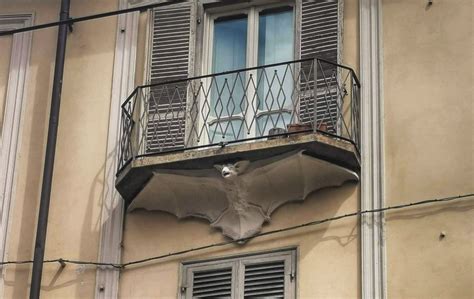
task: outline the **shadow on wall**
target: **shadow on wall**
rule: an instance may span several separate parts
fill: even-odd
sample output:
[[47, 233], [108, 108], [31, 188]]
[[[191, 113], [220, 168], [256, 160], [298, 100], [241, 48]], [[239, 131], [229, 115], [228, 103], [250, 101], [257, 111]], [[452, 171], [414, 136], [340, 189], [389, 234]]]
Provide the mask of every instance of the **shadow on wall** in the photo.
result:
[[[54, 57], [56, 42], [56, 28], [51, 28], [34, 32], [28, 73], [27, 98], [21, 124], [23, 128], [22, 145], [18, 174], [17, 202], [12, 208], [19, 207], [13, 213], [16, 218], [12, 222], [18, 243], [17, 248], [10, 248], [11, 256], [18, 260], [31, 259], [33, 255], [44, 160], [45, 145], [48, 128], [49, 108], [54, 68]], [[113, 61], [113, 43], [115, 36], [116, 18], [108, 18], [107, 25], [100, 33], [95, 31], [102, 21], [77, 24], [69, 35], [66, 57], [65, 73], [59, 130], [66, 130], [76, 134], [84, 134], [84, 123], [79, 122], [77, 115], [74, 122], [68, 121], [71, 111], [79, 111], [78, 107], [84, 105], [75, 93], [79, 88], [85, 94], [94, 89], [104, 90], [109, 94], [104, 98], [95, 97], [86, 100], [108, 103], [110, 99], [110, 81], [97, 88], [97, 81], [86, 78], [88, 73], [98, 71], [91, 61], [99, 59]], [[70, 203], [75, 194], [55, 194], [55, 185], [65, 185], [71, 178], [82, 179], [74, 170], [68, 169], [68, 164], [64, 159], [65, 155], [57, 150], [49, 219], [59, 223], [77, 215], [84, 215], [77, 224], [81, 226], [79, 244], [67, 244], [68, 249], [75, 245], [78, 249], [77, 259], [97, 260], [97, 245], [100, 218], [95, 217], [102, 201], [96, 194], [102, 194], [104, 166], [100, 166], [93, 178], [89, 176], [83, 180], [92, 183], [85, 187], [84, 194], [90, 187], [89, 196], [82, 199], [88, 201], [77, 214], [60, 213], [56, 212], [64, 209], [64, 202]], [[49, 264], [44, 267], [42, 290], [49, 291], [77, 284], [77, 296], [81, 298], [90, 297], [95, 285], [95, 268], [81, 268], [69, 265], [62, 270], [57, 264]], [[31, 266], [21, 266], [8, 268], [6, 278], [14, 278], [4, 283], [11, 288], [9, 292], [13, 298], [26, 298], [29, 293]], [[45, 258], [71, 258], [60, 246], [65, 243], [63, 236], [70, 229], [66, 226], [54, 229], [50, 222], [48, 228], [48, 235]], [[22, 1], [14, 8], [15, 12], [32, 5], [36, 8], [36, 23], [44, 23], [50, 14], [57, 17], [58, 8], [50, 6], [52, 1], [41, 3], [34, 1]], [[71, 8], [72, 13], [82, 14], [105, 9], [103, 4], [84, 5], [84, 1], [78, 1], [82, 11]], [[94, 125], [107, 127], [108, 119], [95, 119]], [[58, 135], [57, 149], [70, 141]], [[58, 165], [62, 168], [68, 177], [58, 176]], [[53, 256], [48, 255], [52, 248], [62, 256]], [[88, 159], [103, 161], [103, 157], [88, 156]], [[91, 36], [98, 36], [99, 42], [91, 43]], [[106, 76], [113, 71], [109, 70], [99, 70]], [[68, 159], [77, 159], [74, 152], [69, 154]], [[105, 151], [106, 140], [102, 141], [101, 150]], [[52, 232], [58, 242], [52, 243]], [[108, 1], [106, 5], [116, 5], [116, 2]], [[87, 149], [90, 144], [78, 144]], [[78, 284], [84, 282], [83, 278], [87, 278], [86, 285]], [[78, 76], [84, 78], [80, 81], [74, 80]], [[84, 164], [90, 163], [84, 159]], [[105, 33], [111, 36], [104, 37]]]
[[[165, 212], [137, 210], [132, 213], [128, 213], [124, 233], [124, 255], [128, 260], [148, 257], [151, 253], [144, 251], [150, 248], [156, 249], [153, 255], [166, 254], [170, 252], [182, 250], [230, 240], [222, 235], [217, 229], [212, 228], [207, 220], [192, 217], [179, 220], [173, 215]], [[249, 241], [244, 245], [232, 244], [203, 251], [199, 251], [171, 258], [164, 259], [164, 263], [191, 259], [203, 258], [210, 255], [229, 254], [229, 250], [234, 254], [260, 248], [272, 249], [284, 246], [298, 245], [304, 237], [305, 246], [299, 252], [300, 258], [304, 258], [307, 253], [320, 242], [333, 241], [344, 247], [357, 239], [358, 235], [357, 221], [352, 227], [349, 235], [326, 235], [328, 227], [335, 228], [348, 225], [328, 222], [318, 225], [277, 234], [254, 238]], [[357, 183], [347, 183], [343, 186], [338, 188], [327, 188], [313, 192], [305, 201], [287, 203], [276, 210], [272, 215], [271, 223], [266, 223], [263, 227], [262, 232], [266, 232], [300, 224], [311, 221], [332, 217], [336, 215], [342, 204], [358, 190]], [[148, 267], [161, 263], [161, 261], [157, 261], [138, 267]], [[166, 229], [152, 230], [158, 227], [164, 227]], [[124, 271], [130, 271], [135, 268], [130, 268]], [[358, 208], [353, 207], [350, 212]], [[194, 240], [200, 240], [199, 244]]]
[[[127, 268], [121, 272], [120, 285], [121, 296], [125, 297], [139, 294], [144, 297], [160, 294], [164, 297], [175, 296], [178, 286], [181, 262], [272, 250], [288, 247], [298, 247], [298, 261], [304, 261], [305, 274], [312, 267], [322, 263], [336, 268], [340, 264], [341, 256], [334, 252], [351, 252], [342, 257], [345, 261], [351, 260], [356, 268], [358, 264], [358, 222], [356, 217], [347, 221], [328, 222], [318, 225], [252, 239], [244, 245], [232, 244], [165, 258]], [[210, 226], [208, 221], [195, 218], [178, 220], [174, 215], [162, 212], [138, 210], [127, 215], [124, 234], [123, 261], [130, 261], [198, 247], [229, 240], [218, 231]], [[262, 232], [266, 232], [347, 213], [357, 209], [358, 201], [358, 183], [347, 183], [340, 188], [328, 188], [314, 192], [305, 201], [285, 204], [273, 213], [270, 224], [264, 226]], [[345, 282], [350, 284], [350, 289], [358, 289], [358, 274], [354, 273], [353, 282]], [[161, 287], [152, 282], [165, 278], [169, 283]], [[333, 278], [321, 277], [321, 284]], [[328, 263], [328, 254], [332, 258], [335, 263]]]
[[[81, 287], [76, 288], [77, 298], [86, 298], [91, 296], [91, 292], [95, 287], [95, 280], [96, 266], [88, 266], [67, 264], [66, 267], [62, 267], [58, 264], [45, 264], [41, 290], [46, 292], [67, 287], [74, 285], [80, 285]], [[102, 199], [98, 200], [96, 196], [98, 190], [102, 190], [103, 186], [103, 177], [104, 165], [98, 171], [91, 188], [89, 197], [87, 201], [87, 206], [85, 214], [89, 216], [84, 218], [83, 227], [81, 236], [81, 240], [78, 245], [80, 248], [80, 253], [77, 259], [95, 261], [95, 259], [91, 259], [91, 245], [90, 234], [100, 230], [100, 218], [95, 219], [92, 217], [93, 211], [97, 205], [102, 205]], [[15, 279], [12, 281], [6, 281], [6, 285], [14, 287], [13, 298], [26, 298], [29, 291], [29, 287], [31, 268], [30, 266], [17, 266], [15, 269]], [[24, 225], [22, 225], [21, 236], [22, 234], [21, 242], [29, 246], [34, 240], [35, 236], [33, 230], [23, 231]], [[54, 258], [70, 258], [66, 256], [55, 256]], [[23, 250], [21, 255], [28, 255]], [[21, 249], [24, 245], [20, 244], [19, 249]], [[47, 242], [46, 247], [51, 246]], [[24, 224], [25, 220], [20, 223]], [[30, 212], [26, 209], [22, 210]], [[31, 248], [31, 256], [33, 250]], [[47, 255], [44, 259], [48, 259]]]
[[386, 223], [403, 220], [412, 220], [421, 219], [430, 216], [437, 215], [449, 212], [456, 213], [464, 212], [469, 211], [474, 209], [474, 202], [471, 198], [470, 200], [457, 202], [450, 202], [442, 204], [442, 206], [430, 206], [426, 207], [420, 206], [419, 207], [390, 213], [385, 218]]
[[[53, 67], [53, 63], [45, 61], [44, 57], [33, 55], [33, 50], [30, 63], [29, 78], [36, 78], [35, 83], [29, 82], [27, 97], [25, 104], [26, 108], [31, 105], [30, 136], [26, 142], [29, 146], [23, 174], [19, 173], [18, 177], [24, 176], [25, 180], [23, 194], [23, 207], [21, 211], [20, 220], [17, 222], [20, 226], [18, 230], [19, 234], [18, 246], [16, 254], [17, 259], [30, 259], [33, 255], [39, 202], [41, 186], [42, 170], [44, 163], [44, 140], [46, 140], [48, 106], [44, 100], [50, 98], [50, 90], [52, 79]], [[26, 298], [29, 291], [30, 274], [32, 267], [22, 267], [16, 269], [14, 273], [14, 280], [11, 285], [13, 288], [13, 298]], [[31, 92], [31, 86], [35, 86], [34, 92]], [[49, 88], [39, 88], [45, 86]], [[22, 193], [17, 190], [17, 194]], [[26, 119], [22, 117], [23, 122]], [[31, 72], [34, 68], [35, 72]]]

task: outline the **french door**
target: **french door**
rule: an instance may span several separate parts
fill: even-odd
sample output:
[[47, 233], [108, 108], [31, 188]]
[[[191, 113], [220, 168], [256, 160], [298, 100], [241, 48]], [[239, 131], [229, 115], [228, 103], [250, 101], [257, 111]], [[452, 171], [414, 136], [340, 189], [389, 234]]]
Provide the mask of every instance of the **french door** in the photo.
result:
[[214, 74], [254, 67], [262, 67], [249, 71], [236, 72], [211, 77], [206, 80], [209, 92], [201, 105], [201, 109], [207, 110], [200, 122], [206, 127], [208, 139], [202, 138], [204, 143], [213, 143], [224, 142], [267, 135], [272, 128], [285, 129], [290, 122], [294, 108], [293, 93], [295, 81], [287, 64], [271, 67], [263, 67], [270, 64], [294, 60], [294, 8], [289, 5], [272, 6], [252, 7], [246, 9], [208, 16], [206, 27], [207, 41], [205, 48], [205, 73]]

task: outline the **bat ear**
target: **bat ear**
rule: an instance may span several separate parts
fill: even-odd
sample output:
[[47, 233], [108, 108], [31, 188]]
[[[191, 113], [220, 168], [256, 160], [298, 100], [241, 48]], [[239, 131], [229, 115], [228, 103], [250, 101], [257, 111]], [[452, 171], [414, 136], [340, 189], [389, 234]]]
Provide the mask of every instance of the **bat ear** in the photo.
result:
[[245, 171], [248, 167], [250, 163], [250, 161], [246, 160], [242, 160], [244, 161], [239, 161], [235, 163], [235, 167], [238, 172], [241, 173]]
[[223, 166], [224, 165], [220, 165], [216, 164], [215, 166], [214, 164], [214, 168], [218, 170], [220, 172], [222, 172]]

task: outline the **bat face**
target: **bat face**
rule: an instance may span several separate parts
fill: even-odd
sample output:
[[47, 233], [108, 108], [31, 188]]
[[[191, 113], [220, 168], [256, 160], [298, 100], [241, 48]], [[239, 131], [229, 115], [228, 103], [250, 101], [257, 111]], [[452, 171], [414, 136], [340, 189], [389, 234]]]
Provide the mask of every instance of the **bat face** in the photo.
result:
[[234, 179], [241, 174], [244, 173], [248, 166], [250, 162], [248, 161], [237, 161], [239, 162], [232, 163], [228, 163], [220, 165], [215, 165], [214, 167], [221, 172], [222, 177], [225, 179], [232, 180]]
[[235, 167], [235, 165], [229, 164], [222, 166], [222, 172], [221, 170], [222, 177], [228, 179], [228, 178], [232, 178], [238, 175], [237, 171]]

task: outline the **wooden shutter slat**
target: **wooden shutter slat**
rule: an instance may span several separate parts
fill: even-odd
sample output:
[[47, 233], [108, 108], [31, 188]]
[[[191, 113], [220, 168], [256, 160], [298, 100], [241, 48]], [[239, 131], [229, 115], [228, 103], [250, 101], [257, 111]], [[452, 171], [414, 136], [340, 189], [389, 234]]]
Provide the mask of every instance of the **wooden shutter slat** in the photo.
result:
[[248, 273], [259, 270], [263, 270], [279, 268], [283, 269], [284, 267], [284, 265], [278, 264], [261, 264], [257, 265], [254, 265], [252, 268], [248, 269]]
[[275, 283], [275, 281], [272, 282], [267, 285], [261, 285], [247, 286], [246, 289], [246, 295], [254, 294], [257, 292], [261, 294], [269, 295], [268, 294], [268, 292], [277, 292], [282, 294], [283, 296], [283, 290], [284, 286], [283, 279], [279, 282]]
[[265, 285], [269, 283], [276, 282], [284, 282], [284, 278], [281, 277], [281, 275], [269, 275], [271, 276], [262, 277], [258, 277], [250, 278], [245, 280], [245, 283], [250, 286], [253, 285]]

